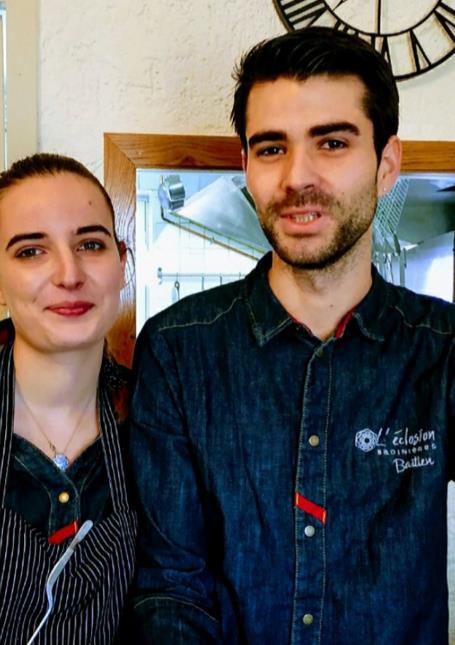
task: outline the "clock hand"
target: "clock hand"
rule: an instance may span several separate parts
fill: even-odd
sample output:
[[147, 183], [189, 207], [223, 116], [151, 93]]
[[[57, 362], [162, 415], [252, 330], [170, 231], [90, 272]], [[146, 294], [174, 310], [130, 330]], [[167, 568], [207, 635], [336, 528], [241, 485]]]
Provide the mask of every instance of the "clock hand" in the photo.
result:
[[337, 8], [342, 4], [343, 4], [349, 0], [340, 0], [337, 5], [332, 9], [334, 10], [335, 12]]
[[377, 33], [380, 34], [381, 32], [381, 12], [382, 14], [381, 8], [382, 0], [377, 0]]

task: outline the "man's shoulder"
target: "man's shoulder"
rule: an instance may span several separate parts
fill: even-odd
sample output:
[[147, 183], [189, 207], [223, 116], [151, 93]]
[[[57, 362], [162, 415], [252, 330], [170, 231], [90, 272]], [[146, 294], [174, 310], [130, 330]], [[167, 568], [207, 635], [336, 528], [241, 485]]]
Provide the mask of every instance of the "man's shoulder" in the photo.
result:
[[416, 293], [404, 287], [388, 284], [388, 288], [390, 296], [389, 301], [390, 306], [394, 309], [401, 318], [404, 324], [409, 326], [419, 328], [425, 327], [437, 333], [451, 335], [455, 335], [455, 305], [449, 302], [433, 296], [425, 295]]
[[182, 329], [195, 326], [212, 325], [222, 321], [225, 317], [230, 315], [236, 307], [245, 300], [244, 289], [244, 279], [190, 295], [186, 297], [150, 318], [144, 325], [144, 333], [149, 335], [170, 329]]

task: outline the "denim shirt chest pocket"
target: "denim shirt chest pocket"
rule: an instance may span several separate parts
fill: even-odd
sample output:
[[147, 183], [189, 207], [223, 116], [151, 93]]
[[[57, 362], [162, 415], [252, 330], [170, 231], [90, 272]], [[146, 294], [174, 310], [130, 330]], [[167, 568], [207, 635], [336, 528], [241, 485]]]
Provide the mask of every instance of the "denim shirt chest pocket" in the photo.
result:
[[[434, 389], [448, 387], [443, 383], [435, 384], [427, 374], [436, 373], [430, 354], [426, 354], [426, 361], [402, 347], [410, 347], [408, 342], [388, 349], [388, 353], [396, 356], [396, 364], [391, 368], [389, 360], [386, 372], [381, 368], [381, 343], [363, 344], [361, 354], [355, 351], [356, 338], [349, 338], [335, 346], [332, 366], [333, 384], [329, 446], [329, 462], [332, 466], [331, 481], [335, 483], [355, 479], [360, 485], [349, 487], [350, 504], [358, 504], [360, 508], [371, 500], [373, 490], [375, 498], [385, 503], [395, 489], [400, 489], [401, 501], [405, 503], [404, 490], [408, 481], [409, 504], [415, 494], [417, 485], [425, 486], [428, 492], [433, 484], [442, 492], [446, 478], [447, 464], [447, 431], [449, 424], [443, 397], [433, 395]], [[374, 373], [376, 386], [370, 387]], [[345, 368], [349, 356], [350, 370]]]

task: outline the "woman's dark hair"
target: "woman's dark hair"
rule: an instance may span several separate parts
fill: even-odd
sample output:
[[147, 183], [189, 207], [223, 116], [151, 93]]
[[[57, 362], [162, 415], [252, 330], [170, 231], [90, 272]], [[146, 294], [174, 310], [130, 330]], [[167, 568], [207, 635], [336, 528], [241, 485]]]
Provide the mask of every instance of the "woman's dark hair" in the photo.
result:
[[310, 27], [261, 42], [243, 56], [233, 74], [236, 85], [231, 120], [245, 151], [247, 150], [246, 131], [246, 113], [249, 94], [254, 84], [261, 82], [274, 81], [281, 77], [303, 81], [312, 76], [319, 75], [341, 76], [352, 75], [357, 76], [365, 85], [364, 105], [365, 113], [372, 122], [374, 130], [374, 143], [378, 162], [389, 138], [398, 131], [398, 115], [399, 97], [395, 81], [390, 67], [383, 57], [365, 41], [355, 36], [326, 27]]
[[55, 175], [61, 173], [71, 173], [87, 179], [99, 189], [103, 196], [107, 205], [111, 215], [114, 233], [114, 239], [121, 254], [124, 252], [123, 248], [117, 237], [115, 229], [115, 215], [113, 205], [109, 195], [99, 180], [82, 164], [73, 158], [51, 153], [38, 153], [24, 158], [13, 163], [9, 169], [0, 173], [0, 200], [3, 193], [10, 187], [18, 184], [28, 178], [51, 175]]

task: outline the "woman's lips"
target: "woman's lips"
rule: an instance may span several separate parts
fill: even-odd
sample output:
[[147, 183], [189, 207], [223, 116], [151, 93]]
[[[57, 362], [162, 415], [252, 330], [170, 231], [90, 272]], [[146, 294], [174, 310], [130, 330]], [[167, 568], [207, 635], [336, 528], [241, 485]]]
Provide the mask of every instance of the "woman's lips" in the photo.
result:
[[92, 302], [79, 301], [75, 302], [63, 302], [52, 305], [47, 307], [47, 310], [62, 316], [67, 316], [72, 317], [84, 315], [86, 313], [94, 306]]

